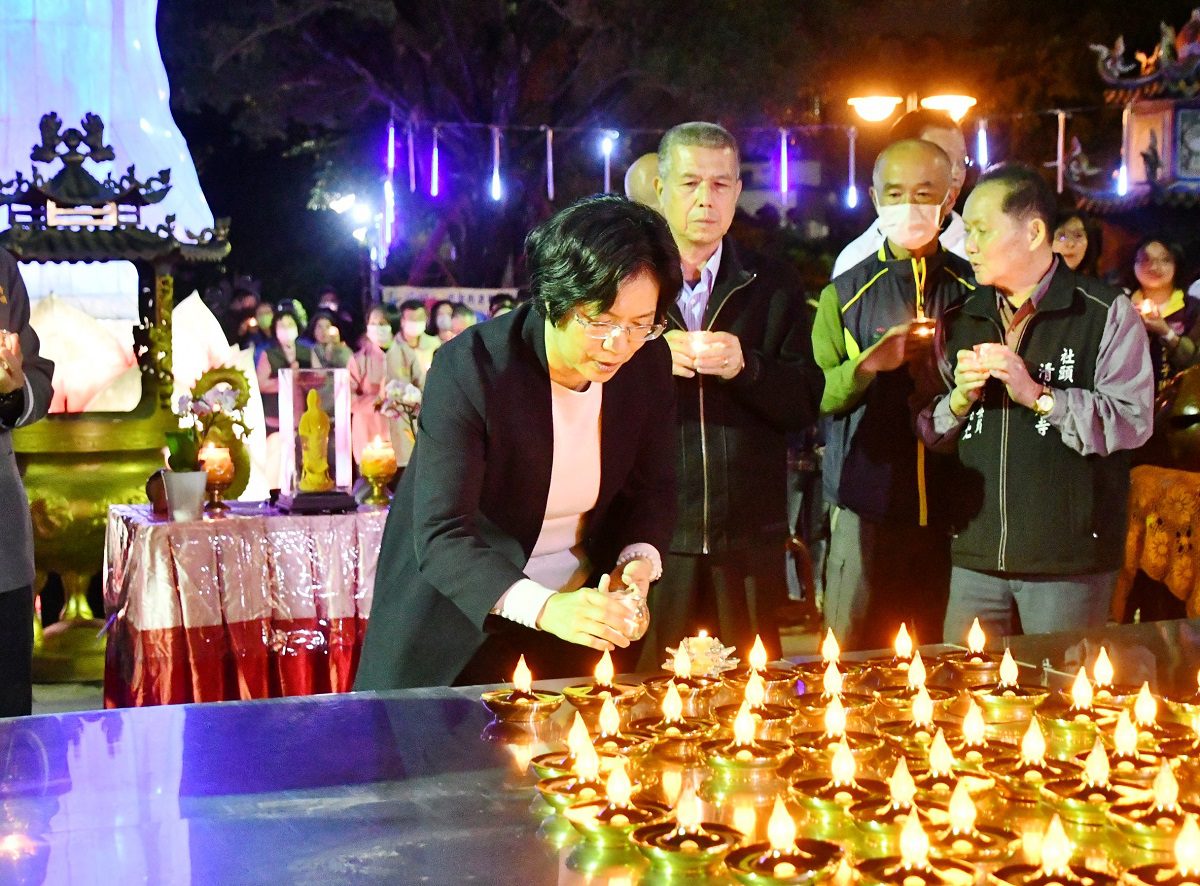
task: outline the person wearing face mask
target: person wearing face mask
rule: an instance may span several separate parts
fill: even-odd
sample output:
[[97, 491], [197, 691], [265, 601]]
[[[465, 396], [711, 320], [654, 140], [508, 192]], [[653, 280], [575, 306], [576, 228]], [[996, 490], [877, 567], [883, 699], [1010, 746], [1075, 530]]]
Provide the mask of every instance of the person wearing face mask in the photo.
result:
[[430, 316], [430, 321], [426, 331], [431, 335], [436, 336], [441, 344], [453, 339], [455, 333], [453, 329], [454, 303], [446, 300], [438, 300], [433, 306]]
[[[281, 368], [312, 368], [315, 364], [312, 351], [298, 341], [300, 324], [296, 314], [282, 306], [277, 312], [273, 326], [275, 343], [263, 352], [256, 364], [259, 388], [263, 395], [277, 395], [279, 390], [278, 373]], [[278, 396], [263, 396], [263, 404], [266, 426], [269, 432], [279, 431]]]
[[366, 332], [360, 348], [351, 359], [348, 365], [352, 389], [351, 421], [353, 454], [356, 464], [360, 461], [363, 449], [377, 436], [390, 441], [400, 466], [407, 465], [411, 453], [413, 436], [402, 422], [391, 422], [377, 409], [388, 381], [394, 380], [423, 387], [424, 371], [413, 351], [395, 336], [400, 324], [400, 313], [392, 305], [376, 304], [368, 310]]
[[424, 302], [416, 298], [403, 302], [400, 306], [400, 327], [397, 339], [404, 344], [415, 353], [425, 372], [429, 372], [434, 353], [442, 343], [438, 337], [427, 332], [428, 314]]
[[826, 375], [821, 411], [825, 419], [824, 494], [832, 509], [824, 607], [825, 620], [845, 650], [888, 646], [902, 620], [926, 643], [940, 638], [950, 578], [949, 540], [952, 523], [949, 488], [953, 470], [953, 459], [927, 452], [913, 432], [914, 411], [939, 392], [931, 346], [935, 323], [972, 290], [970, 266], [939, 242], [941, 223], [951, 204], [952, 163], [942, 149], [928, 141], [912, 139], [893, 143], [877, 157], [870, 192], [885, 239], [876, 252], [836, 278], [822, 291], [813, 330], [814, 356]]
[[[965, 185], [968, 158], [965, 140], [959, 127], [945, 112], [919, 109], [903, 115], [893, 126], [889, 134], [889, 142], [917, 139], [933, 143], [945, 152], [951, 162], [951, 180], [939, 238], [943, 247], [950, 252], [965, 259], [965, 231], [961, 217], [953, 208]], [[877, 253], [887, 237], [878, 219], [861, 235], [844, 248], [835, 261], [830, 278], [836, 278], [863, 260]]]

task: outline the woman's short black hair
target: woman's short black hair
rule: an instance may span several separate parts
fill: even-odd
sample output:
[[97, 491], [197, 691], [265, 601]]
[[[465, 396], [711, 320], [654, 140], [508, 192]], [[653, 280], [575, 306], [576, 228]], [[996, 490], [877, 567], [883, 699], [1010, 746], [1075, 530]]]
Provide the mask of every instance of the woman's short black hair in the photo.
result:
[[435, 301], [432, 305], [428, 307], [426, 330], [427, 334], [436, 336], [438, 332], [436, 322], [437, 314], [441, 306], [445, 305], [450, 307], [453, 313], [454, 302], [443, 299]]
[[611, 309], [622, 281], [643, 272], [652, 274], [658, 286], [657, 321], [662, 322], [683, 285], [679, 253], [665, 220], [658, 212], [618, 195], [587, 197], [568, 206], [534, 229], [526, 239], [525, 248], [531, 298], [536, 311], [558, 326], [574, 307], [589, 305], [595, 315]]
[[311, 339], [315, 341], [315, 330], [319, 321], [323, 319], [328, 320], [332, 327], [338, 327], [338, 320], [332, 312], [326, 309], [319, 309], [313, 313], [306, 331], [306, 335]]

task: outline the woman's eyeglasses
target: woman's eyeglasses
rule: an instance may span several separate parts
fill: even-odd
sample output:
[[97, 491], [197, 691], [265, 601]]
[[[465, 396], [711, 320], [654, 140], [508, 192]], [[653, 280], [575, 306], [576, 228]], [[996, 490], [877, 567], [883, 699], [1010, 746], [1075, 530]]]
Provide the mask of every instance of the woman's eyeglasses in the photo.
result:
[[626, 326], [605, 321], [589, 319], [576, 312], [572, 317], [583, 329], [587, 337], [596, 340], [609, 340], [619, 334], [624, 334], [631, 344], [641, 344], [659, 337], [665, 329], [665, 323], [645, 324]]

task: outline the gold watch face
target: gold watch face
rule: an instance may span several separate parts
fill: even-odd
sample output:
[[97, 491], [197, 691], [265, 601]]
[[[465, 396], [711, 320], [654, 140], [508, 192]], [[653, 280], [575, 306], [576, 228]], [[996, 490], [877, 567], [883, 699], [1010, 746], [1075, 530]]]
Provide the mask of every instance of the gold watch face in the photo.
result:
[[1054, 402], [1052, 393], [1045, 392], [1040, 395], [1035, 402], [1035, 411], [1040, 415], [1046, 415], [1052, 410]]

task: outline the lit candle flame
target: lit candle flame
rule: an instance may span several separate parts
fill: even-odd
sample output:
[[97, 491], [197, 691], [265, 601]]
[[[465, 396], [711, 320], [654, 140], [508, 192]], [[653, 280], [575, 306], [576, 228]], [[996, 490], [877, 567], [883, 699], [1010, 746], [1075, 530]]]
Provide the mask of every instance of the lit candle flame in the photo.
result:
[[832, 785], [837, 786], [847, 786], [854, 785], [857, 765], [847, 741], [844, 736], [837, 744], [832, 757], [831, 766]]
[[1155, 809], [1166, 811], [1174, 811], [1178, 809], [1178, 801], [1179, 787], [1178, 782], [1168, 762], [1164, 760], [1152, 785]]
[[598, 781], [600, 763], [598, 753], [589, 740], [580, 749], [576, 757], [575, 768], [576, 775], [579, 780], [589, 782], [594, 782]]
[[898, 759], [892, 774], [888, 779], [890, 797], [893, 807], [900, 808], [910, 807], [916, 792], [916, 785], [909, 771], [905, 757], [901, 755]]
[[1003, 655], [999, 668], [999, 684], [1001, 687], [1008, 686], [1013, 687], [1017, 685], [1019, 674], [1019, 668], [1012, 655], [1010, 649], [1006, 648]]
[[1114, 669], [1105, 647], [1102, 646], [1096, 660], [1093, 670], [1093, 674], [1096, 686], [1102, 688], [1111, 686], [1114, 678]]
[[615, 737], [620, 734], [620, 714], [612, 698], [607, 696], [603, 702], [598, 719], [600, 737], [604, 738]]
[[1138, 731], [1127, 710], [1122, 710], [1118, 718], [1114, 731], [1114, 746], [1117, 753], [1123, 757], [1132, 757], [1136, 754], [1138, 738]]
[[602, 687], [612, 687], [615, 673], [614, 666], [609, 651], [605, 649], [594, 671], [595, 680], [596, 684]]
[[682, 788], [682, 772], [676, 768], [665, 768], [661, 774], [660, 789], [664, 799], [668, 806], [674, 806], [680, 795]]
[[[840, 655], [840, 648], [831, 628], [828, 629], [820, 647], [820, 653], [824, 662], [838, 662]], [[1198, 674], [1198, 685], [1200, 685], [1200, 674]]]
[[968, 708], [962, 722], [962, 733], [965, 745], [969, 747], [976, 747], [985, 745], [985, 723], [982, 710], [972, 699], [968, 703]]
[[912, 702], [912, 720], [915, 727], [920, 728], [932, 728], [933, 722], [934, 705], [926, 687], [922, 684], [917, 689]]
[[754, 744], [756, 724], [748, 702], [743, 701], [735, 718], [733, 724], [734, 744], [740, 747], [749, 746]]
[[823, 677], [823, 695], [826, 697], [840, 697], [843, 691], [844, 679], [839, 670], [835, 660], [831, 660], [826, 666]]
[[745, 701], [751, 708], [758, 709], [763, 707], [766, 696], [766, 683], [763, 677], [757, 672], [752, 672], [747, 682], [744, 697]]
[[767, 653], [760, 636], [756, 635], [755, 640], [748, 655], [748, 660], [750, 668], [754, 671], [761, 672], [765, 671], [767, 664]]
[[986, 641], [986, 637], [980, 625], [978, 617], [975, 617], [966, 637], [968, 652], [978, 655], [983, 653]]
[[1045, 738], [1036, 716], [1031, 721], [1022, 739], [1020, 756], [1021, 762], [1031, 764], [1040, 764], [1044, 763], [1046, 748]]
[[835, 695], [829, 703], [824, 714], [825, 736], [831, 738], [843, 737], [846, 731], [847, 715], [839, 696]]
[[1157, 703], [1148, 686], [1148, 682], [1144, 682], [1136, 698], [1133, 710], [1137, 726], [1150, 727], [1155, 726], [1157, 714]]
[[928, 868], [929, 840], [920, 823], [916, 809], [908, 816], [901, 830], [899, 839], [901, 859], [905, 868], [923, 870]]
[[977, 815], [977, 809], [971, 797], [965, 780], [960, 780], [955, 786], [950, 798], [948, 812], [950, 825], [953, 833], [958, 834], [969, 834], [974, 832]]
[[1153, 312], [1154, 305], [1150, 298], [1143, 298], [1139, 306], [1140, 311], [1143, 315], [1148, 316]]
[[673, 662], [673, 668], [675, 676], [680, 679], [689, 679], [692, 675], [692, 661], [686, 646], [686, 642], [681, 641], [674, 655]]
[[1088, 680], [1085, 670], [1081, 666], [1071, 688], [1072, 709], [1082, 711], [1091, 710], [1094, 698], [1092, 685]]
[[913, 651], [913, 644], [905, 623], [902, 623], [897, 634], [894, 646], [895, 654], [896, 658], [906, 660], [911, 658]]
[[1186, 817], [1175, 842], [1176, 869], [1179, 875], [1183, 877], [1195, 878], [1200, 872], [1200, 827], [1197, 823], [1197, 816], [1189, 813]]
[[770, 846], [773, 851], [781, 853], [796, 853], [796, 825], [781, 798], [777, 796], [767, 825], [767, 835]]
[[592, 747], [592, 745], [588, 730], [580, 713], [576, 711], [567, 735], [566, 743], [568, 752], [571, 759], [578, 759], [584, 746]]
[[606, 793], [610, 807], [627, 808], [631, 806], [630, 801], [632, 790], [632, 784], [627, 771], [627, 763], [625, 757], [619, 757], [609, 774], [606, 786]]
[[912, 660], [907, 675], [907, 684], [909, 688], [915, 690], [924, 686], [926, 681], [926, 669], [921, 658], [920, 651], [913, 652]]
[[531, 693], [532, 681], [532, 674], [526, 663], [523, 655], [521, 655], [514, 671], [513, 678], [513, 684], [514, 690], [518, 692]]
[[930, 747], [929, 754], [929, 770], [931, 775], [938, 776], [947, 776], [952, 774], [954, 763], [953, 754], [946, 740], [942, 729], [938, 728]]
[[668, 688], [662, 703], [663, 718], [665, 723], [682, 723], [683, 702], [675, 682], [671, 680], [668, 684]]
[[1074, 850], [1071, 842], [1066, 833], [1060, 818], [1056, 813], [1051, 820], [1044, 835], [1041, 847], [1041, 869], [1046, 876], [1055, 876], [1062, 877], [1069, 875], [1069, 863]]
[[680, 792], [675, 809], [675, 815], [678, 831], [685, 833], [694, 833], [701, 829], [702, 813], [700, 803], [694, 789], [691, 785], [687, 785]]
[[1105, 787], [1109, 784], [1110, 767], [1106, 752], [1099, 737], [1097, 737], [1093, 748], [1086, 758], [1084, 770], [1084, 785], [1095, 787]]

